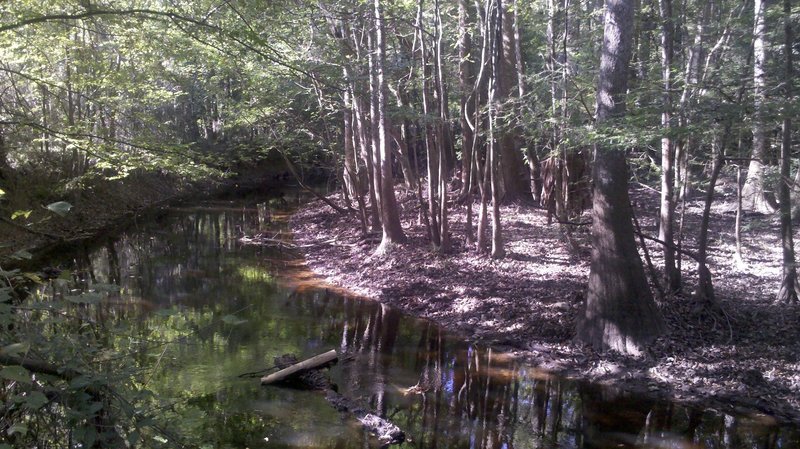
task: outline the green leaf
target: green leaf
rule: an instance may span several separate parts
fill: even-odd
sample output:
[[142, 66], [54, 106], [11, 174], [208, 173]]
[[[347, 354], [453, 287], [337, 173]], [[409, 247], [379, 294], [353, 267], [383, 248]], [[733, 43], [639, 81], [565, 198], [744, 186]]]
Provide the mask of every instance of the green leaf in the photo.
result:
[[[0, 197], [1, 197], [5, 196], [6, 192], [2, 189], [0, 189]], [[3, 447], [1, 446], [0, 446], [1, 449]]]
[[59, 216], [63, 216], [67, 214], [71, 210], [73, 206], [69, 203], [64, 201], [60, 201], [58, 202], [52, 203], [46, 206], [47, 209], [59, 215]]
[[11, 257], [17, 260], [29, 260], [33, 258], [33, 255], [29, 252], [25, 250], [20, 250], [16, 252], [15, 252]]
[[49, 402], [48, 398], [40, 391], [33, 391], [25, 396], [24, 401], [26, 407], [32, 410], [37, 410], [45, 405]]
[[22, 353], [26, 353], [30, 348], [30, 343], [25, 342], [23, 343], [14, 343], [6, 346], [0, 349], [0, 355], [9, 356], [16, 356]]
[[34, 211], [30, 210], [18, 210], [14, 212], [13, 212], [11, 216], [11, 220], [15, 220], [20, 217], [24, 217], [25, 219], [29, 218], [30, 214]]
[[234, 315], [227, 315], [222, 318], [223, 322], [231, 325], [236, 326], [247, 322], [247, 320], [242, 320], [237, 317]]
[[0, 377], [9, 380], [16, 381], [24, 383], [31, 383], [31, 380], [29, 371], [23, 367], [19, 366], [7, 366], [0, 370]]
[[94, 402], [88, 407], [87, 412], [89, 415], [93, 416], [104, 407], [102, 402]]
[[138, 441], [139, 441], [140, 435], [138, 431], [133, 431], [127, 435], [127, 440], [129, 444], [131, 447], [135, 446]]
[[17, 434], [24, 435], [28, 432], [28, 428], [25, 424], [21, 424], [17, 423], [19, 424], [14, 424], [7, 429], [6, 433], [10, 436]]
[[70, 388], [75, 389], [82, 389], [91, 384], [92, 380], [89, 376], [81, 375], [71, 380], [69, 384]]

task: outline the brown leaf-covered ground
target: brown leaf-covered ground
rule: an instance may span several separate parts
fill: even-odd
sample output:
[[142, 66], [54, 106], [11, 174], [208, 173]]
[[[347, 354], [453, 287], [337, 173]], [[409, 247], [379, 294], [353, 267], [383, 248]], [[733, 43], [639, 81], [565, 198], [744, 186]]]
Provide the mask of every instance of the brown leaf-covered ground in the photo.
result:
[[[309, 267], [329, 282], [435, 322], [470, 339], [504, 347], [524, 360], [567, 375], [620, 385], [631, 390], [644, 391], [682, 401], [710, 403], [724, 409], [768, 413], [783, 421], [800, 422], [800, 306], [774, 303], [781, 275], [780, 241], [776, 217], [748, 217], [745, 222], [744, 247], [745, 266], [734, 261], [734, 183], [721, 184], [712, 218], [710, 265], [721, 310], [712, 310], [693, 301], [690, 296], [696, 278], [694, 261], [684, 259], [682, 264], [686, 294], [658, 301], [668, 326], [668, 333], [655, 342], [644, 357], [634, 358], [612, 353], [600, 354], [572, 342], [576, 318], [583, 298], [588, 272], [588, 227], [570, 228], [548, 223], [544, 211], [528, 206], [511, 205], [502, 207], [502, 222], [508, 256], [502, 260], [493, 260], [464, 245], [465, 207], [456, 205], [450, 216], [454, 250], [444, 255], [432, 253], [423, 225], [418, 224], [418, 203], [412, 194], [400, 192], [398, 196], [408, 243], [394, 248], [388, 256], [374, 256], [378, 237], [361, 234], [356, 215], [340, 216], [318, 200], [299, 210], [292, 219], [295, 241], [305, 254]], [[639, 187], [632, 192], [644, 233], [655, 234], [654, 221], [658, 208], [657, 192]], [[693, 248], [702, 209], [702, 197], [688, 198], [683, 229], [685, 248]], [[661, 263], [658, 246], [648, 247], [656, 267]]]

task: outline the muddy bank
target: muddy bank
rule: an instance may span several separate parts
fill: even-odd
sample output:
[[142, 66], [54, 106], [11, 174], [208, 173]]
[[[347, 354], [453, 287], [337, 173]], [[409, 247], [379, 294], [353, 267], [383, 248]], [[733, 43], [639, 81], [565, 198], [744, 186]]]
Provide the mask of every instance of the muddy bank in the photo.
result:
[[[464, 208], [457, 207], [451, 215], [454, 250], [446, 256], [431, 254], [423, 228], [417, 221], [417, 205], [411, 194], [399, 193], [403, 224], [409, 241], [385, 258], [373, 257], [377, 237], [361, 236], [356, 216], [340, 216], [318, 201], [299, 211], [292, 220], [295, 239], [313, 271], [331, 283], [391, 305], [413, 315], [428, 318], [471, 339], [503, 347], [522, 360], [568, 376], [589, 379], [683, 402], [702, 402], [724, 410], [768, 414], [781, 421], [800, 423], [800, 307], [773, 303], [780, 275], [780, 248], [777, 224], [771, 217], [750, 219], [746, 241], [746, 265], [733, 264], [733, 216], [729, 213], [732, 200], [725, 184], [721, 185], [723, 200], [714, 209], [710, 263], [722, 311], [708, 310], [684, 296], [665, 298], [659, 305], [670, 331], [651, 346], [645, 357], [633, 358], [611, 353], [600, 354], [572, 342], [576, 317], [583, 299], [588, 270], [588, 228], [573, 229], [569, 237], [563, 228], [548, 224], [543, 211], [523, 206], [505, 206], [502, 213], [508, 256], [498, 262], [479, 255], [464, 245]], [[653, 233], [658, 199], [653, 191], [635, 191], [639, 219], [645, 231]], [[692, 247], [692, 228], [698, 223], [701, 205], [699, 200], [687, 203], [685, 246]], [[691, 292], [695, 279], [694, 264], [683, 261], [685, 292]], [[658, 266], [658, 247], [649, 250]]]

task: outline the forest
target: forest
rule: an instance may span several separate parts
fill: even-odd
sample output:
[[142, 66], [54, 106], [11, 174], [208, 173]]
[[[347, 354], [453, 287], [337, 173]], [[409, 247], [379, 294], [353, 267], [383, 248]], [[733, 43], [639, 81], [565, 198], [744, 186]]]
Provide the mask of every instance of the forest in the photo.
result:
[[[329, 374], [381, 418], [396, 419], [419, 447], [424, 447], [533, 447], [800, 447], [800, 295], [794, 240], [800, 216], [800, 163], [796, 150], [799, 82], [794, 74], [800, 7], [792, 0], [198, 0], [6, 0], [0, 4], [0, 398], [0, 448], [169, 447], [363, 447], [319, 397], [250, 385], [241, 375], [288, 353], [307, 356], [337, 348], [347, 353]], [[598, 417], [625, 402], [631, 413]]]

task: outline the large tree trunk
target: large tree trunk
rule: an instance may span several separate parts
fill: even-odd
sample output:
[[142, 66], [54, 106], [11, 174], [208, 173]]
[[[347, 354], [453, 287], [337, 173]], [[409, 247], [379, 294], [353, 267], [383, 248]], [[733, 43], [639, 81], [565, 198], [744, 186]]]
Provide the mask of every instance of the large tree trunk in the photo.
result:
[[[507, 102], [517, 95], [518, 91], [514, 14], [509, 11], [510, 0], [498, 0], [497, 6], [499, 21], [498, 40], [497, 44], [499, 55], [498, 63], [499, 67], [497, 94], [499, 100]], [[502, 173], [504, 201], [530, 201], [529, 183], [528, 174], [520, 151], [518, 147], [518, 129], [507, 122], [501, 133], [499, 141], [500, 158], [499, 165]], [[506, 115], [508, 106], [498, 110], [498, 116]]]
[[[655, 305], [635, 243], [628, 189], [628, 169], [624, 153], [621, 149], [597, 144], [595, 148], [591, 267], [585, 309], [578, 322], [577, 339], [600, 350], [612, 349], [631, 354], [639, 354], [647, 344], [664, 331], [664, 324]], [[608, 0], [605, 16], [604, 36], [597, 96], [596, 122], [598, 126], [610, 125], [625, 114], [625, 99], [632, 41], [634, 0]]]
[[792, 140], [791, 106], [793, 98], [792, 84], [793, 80], [792, 52], [793, 40], [793, 32], [791, 23], [791, 0], [784, 0], [785, 39], [784, 48], [785, 55], [784, 98], [786, 102], [783, 113], [781, 157], [780, 165], [779, 196], [781, 233], [782, 241], [783, 277], [777, 300], [784, 302], [796, 302], [798, 298], [798, 282], [795, 264], [795, 257], [791, 216], [792, 212], [789, 183], [791, 182], [790, 167]]
[[765, 167], [768, 156], [769, 146], [764, 118], [766, 106], [766, 60], [767, 56], [766, 39], [766, 8], [767, 0], [754, 0], [754, 12], [753, 47], [754, 51], [753, 74], [754, 104], [752, 124], [753, 138], [752, 154], [743, 191], [743, 209], [765, 213], [773, 213], [776, 209], [774, 194], [768, 190], [765, 181]]

